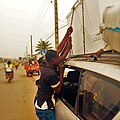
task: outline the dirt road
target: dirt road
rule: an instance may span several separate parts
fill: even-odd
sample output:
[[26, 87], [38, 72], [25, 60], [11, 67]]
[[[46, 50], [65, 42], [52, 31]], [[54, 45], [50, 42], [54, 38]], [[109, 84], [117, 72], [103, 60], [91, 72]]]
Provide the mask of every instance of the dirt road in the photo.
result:
[[9, 84], [8, 82], [5, 78], [4, 70], [0, 71], [0, 120], [38, 120], [35, 113], [33, 102], [36, 91], [35, 81], [34, 80], [32, 77], [27, 77], [25, 71], [21, 65], [18, 69], [19, 70], [14, 70], [15, 74], [15, 76], [13, 80]]

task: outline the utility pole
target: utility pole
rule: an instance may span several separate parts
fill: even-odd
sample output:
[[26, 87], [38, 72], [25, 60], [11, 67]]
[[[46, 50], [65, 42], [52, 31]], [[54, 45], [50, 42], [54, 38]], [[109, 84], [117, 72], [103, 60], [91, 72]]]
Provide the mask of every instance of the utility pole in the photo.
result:
[[28, 50], [26, 45], [26, 57], [28, 57]]
[[30, 35], [31, 47], [31, 59], [33, 57], [33, 53], [32, 46], [32, 35]]
[[57, 0], [54, 0], [54, 9], [55, 23], [55, 48], [57, 48], [59, 43], [59, 39], [58, 28], [58, 11], [57, 4]]

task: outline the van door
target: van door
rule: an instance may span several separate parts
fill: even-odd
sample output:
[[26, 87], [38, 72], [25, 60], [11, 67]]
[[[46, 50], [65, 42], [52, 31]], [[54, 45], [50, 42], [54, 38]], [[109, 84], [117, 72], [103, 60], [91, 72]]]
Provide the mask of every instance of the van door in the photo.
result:
[[75, 107], [76, 101], [78, 90], [78, 86], [80, 74], [80, 71], [79, 70], [69, 69], [65, 69], [64, 85], [62, 93], [59, 95], [59, 99], [57, 100], [56, 107], [56, 116], [57, 120], [80, 120], [77, 116], [77, 112]]
[[88, 120], [110, 120], [114, 119], [119, 112], [120, 110], [120, 82], [116, 80], [110, 78], [96, 73], [85, 71], [83, 74], [82, 82], [79, 89], [79, 115]]
[[56, 104], [56, 120], [81, 120], [72, 112], [74, 111], [70, 111], [72, 110], [65, 104], [67, 103], [65, 103], [59, 99], [58, 100]]

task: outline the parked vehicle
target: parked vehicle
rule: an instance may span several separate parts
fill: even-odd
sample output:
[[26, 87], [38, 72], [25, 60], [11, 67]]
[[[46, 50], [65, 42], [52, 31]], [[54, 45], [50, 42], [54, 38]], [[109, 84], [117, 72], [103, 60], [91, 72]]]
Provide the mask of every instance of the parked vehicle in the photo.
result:
[[[119, 22], [116, 25], [116, 21], [120, 21], [119, 19], [120, 17], [120, 4], [117, 4], [117, 12], [115, 6], [111, 6], [114, 0], [108, 0], [103, 2], [103, 0], [94, 0], [94, 8], [92, 3], [91, 5], [92, 0], [80, 0], [78, 4], [76, 1], [74, 8], [67, 17], [69, 26], [73, 22], [72, 26], [74, 31], [72, 35], [73, 39], [72, 55], [71, 58], [67, 59], [65, 63], [65, 70], [64, 85], [63, 89], [58, 97], [56, 105], [56, 116], [57, 120], [120, 120], [120, 49], [119, 38], [120, 34], [119, 29], [120, 29]], [[105, 22], [106, 26], [106, 21], [115, 23], [118, 31], [115, 33], [116, 28], [111, 30], [111, 26], [107, 24], [110, 29], [105, 27], [105, 31], [100, 32], [103, 34], [97, 34], [99, 31], [99, 26], [101, 22]], [[102, 21], [102, 14], [105, 7], [107, 7], [108, 13], [104, 13]], [[111, 21], [112, 17], [115, 21]], [[71, 15], [72, 17], [74, 19], [71, 19]], [[107, 20], [104, 18], [109, 18]], [[115, 16], [113, 17], [113, 13]], [[118, 1], [120, 0], [115, 0]]]
[[29, 60], [29, 62], [25, 62], [24, 67], [24, 68], [26, 71], [27, 76], [31, 75], [35, 73], [38, 73], [39, 76], [40, 72], [40, 66], [37, 60], [31, 59], [33, 60]]
[[105, 52], [101, 58], [95, 62], [90, 62], [87, 58], [86, 60], [86, 55], [78, 56], [76, 56], [72, 58], [65, 62], [65, 70], [64, 85], [63, 90], [59, 96], [56, 105], [56, 114], [57, 120], [118, 120], [120, 117], [120, 53], [113, 53], [112, 55], [110, 50], [109, 52]]
[[[119, 36], [115, 36], [115, 31], [108, 32], [106, 36], [102, 35], [108, 30], [105, 26], [105, 31], [102, 31], [102, 34], [97, 34], [99, 29], [100, 22], [112, 22], [116, 24], [115, 19], [119, 21], [119, 11], [110, 12], [104, 16], [103, 14], [103, 20], [101, 19], [103, 11], [105, 7], [115, 9], [115, 7], [107, 7], [111, 2], [112, 4], [114, 0], [105, 1], [99, 0], [94, 1], [94, 7], [89, 0], [84, 1], [76, 2], [74, 8], [67, 17], [68, 21], [68, 24], [72, 24], [74, 31], [72, 35], [73, 39], [73, 46], [72, 51], [74, 55], [65, 62], [65, 70], [68, 70], [65, 73], [66, 77], [64, 79], [64, 86], [62, 91], [58, 98], [56, 105], [56, 114], [57, 120], [116, 120], [120, 119], [120, 63], [119, 38], [120, 34], [118, 30], [116, 34]], [[113, 38], [109, 37], [110, 42], [106, 42], [110, 34]], [[113, 16], [114, 13], [114, 22], [109, 17]], [[119, 10], [120, 4], [115, 3], [117, 4], [117, 10]], [[110, 19], [105, 20], [106, 17]], [[73, 19], [70, 19], [72, 15]], [[110, 27], [112, 26], [106, 24]], [[118, 28], [119, 26], [114, 26]], [[119, 42], [116, 42], [116, 38], [117, 40]], [[106, 44], [108, 45], [106, 48]]]

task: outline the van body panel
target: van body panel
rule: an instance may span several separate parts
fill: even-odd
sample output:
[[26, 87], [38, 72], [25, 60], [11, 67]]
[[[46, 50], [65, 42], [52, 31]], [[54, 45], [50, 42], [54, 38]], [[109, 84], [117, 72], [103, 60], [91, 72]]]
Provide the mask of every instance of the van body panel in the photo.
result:
[[69, 109], [68, 108], [60, 99], [58, 99], [56, 105], [56, 116], [57, 118], [55, 119], [60, 120], [81, 120]]
[[[62, 92], [58, 98], [56, 105], [56, 116], [57, 120], [104, 120], [111, 119], [116, 120], [119, 118], [120, 102], [120, 79], [119, 75], [120, 71], [120, 67], [119, 65], [115, 65], [99, 63], [94, 62], [78, 61], [77, 61], [70, 60], [65, 63], [65, 67], [64, 86]], [[78, 78], [76, 73], [80, 72], [79, 77], [79, 81], [77, 80]], [[77, 90], [77, 95], [73, 95], [76, 94], [75, 90], [76, 92]]]

